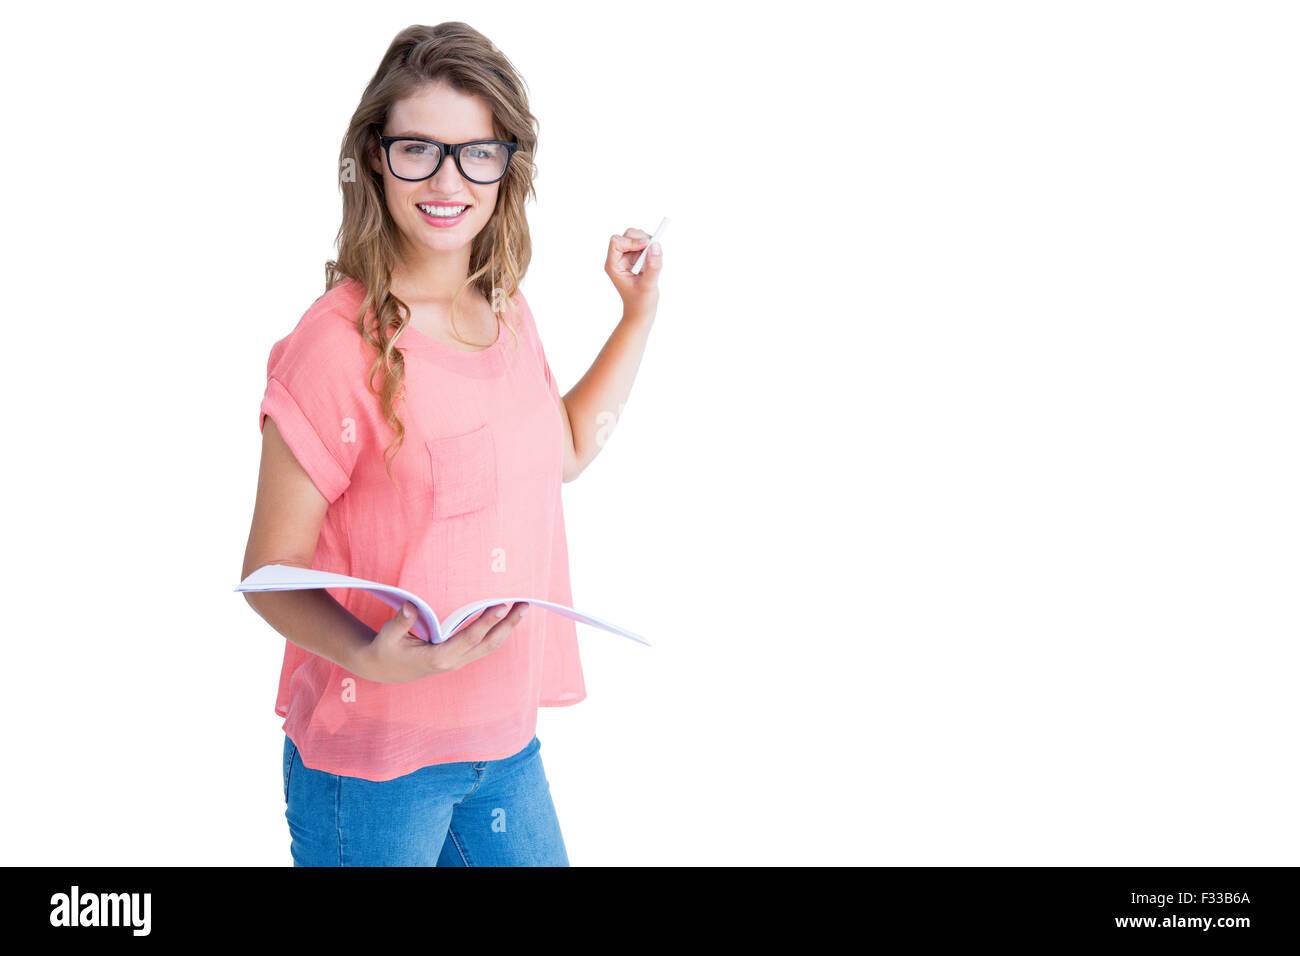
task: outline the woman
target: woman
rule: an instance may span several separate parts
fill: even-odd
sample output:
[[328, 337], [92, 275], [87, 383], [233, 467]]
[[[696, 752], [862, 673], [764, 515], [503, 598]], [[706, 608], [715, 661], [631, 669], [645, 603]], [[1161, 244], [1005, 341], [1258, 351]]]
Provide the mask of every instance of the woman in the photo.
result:
[[[520, 285], [532, 254], [523, 204], [533, 189], [536, 124], [515, 68], [485, 37], [461, 22], [402, 30], [389, 48], [352, 117], [341, 151], [344, 206], [337, 259], [326, 264], [326, 290], [271, 352], [261, 415], [263, 447], [256, 505], [242, 576], [273, 562], [327, 570], [397, 585], [422, 595], [438, 614], [492, 594], [528, 594], [572, 605], [559, 484], [575, 479], [598, 453], [609, 419], [628, 397], [657, 308], [661, 255], [652, 248], [639, 275], [630, 272], [650, 236], [634, 228], [610, 240], [605, 270], [623, 301], [623, 317], [581, 382], [561, 398]], [[411, 605], [398, 614], [358, 589], [244, 592], [256, 611], [287, 639], [275, 711], [285, 718], [284, 786], [294, 865], [568, 865], [535, 734], [538, 707], [574, 704], [586, 697], [573, 622], [544, 610], [525, 619], [526, 605], [492, 607], [448, 641], [434, 646], [409, 633]]]

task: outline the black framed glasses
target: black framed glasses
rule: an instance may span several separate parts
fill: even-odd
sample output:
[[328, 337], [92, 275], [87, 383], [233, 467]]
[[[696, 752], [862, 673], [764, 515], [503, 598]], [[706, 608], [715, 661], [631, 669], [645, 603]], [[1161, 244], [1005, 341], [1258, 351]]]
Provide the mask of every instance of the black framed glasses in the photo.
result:
[[451, 155], [462, 176], [473, 183], [487, 185], [501, 180], [507, 171], [511, 157], [520, 148], [516, 142], [485, 140], [456, 144], [448, 144], [421, 138], [383, 136], [379, 124], [371, 124], [385, 153], [390, 171], [396, 178], [412, 182], [426, 180], [437, 173], [447, 155]]

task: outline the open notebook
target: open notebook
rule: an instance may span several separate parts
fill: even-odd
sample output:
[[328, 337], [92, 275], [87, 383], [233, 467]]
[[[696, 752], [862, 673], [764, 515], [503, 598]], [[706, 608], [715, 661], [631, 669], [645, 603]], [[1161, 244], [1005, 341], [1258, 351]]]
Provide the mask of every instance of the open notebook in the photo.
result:
[[625, 637], [648, 646], [650, 642], [639, 635], [561, 604], [527, 597], [498, 597], [479, 600], [456, 609], [440, 622], [426, 603], [417, 595], [398, 587], [325, 571], [275, 564], [264, 566], [248, 576], [235, 591], [273, 591], [327, 588], [360, 588], [399, 612], [405, 600], [410, 601], [417, 610], [416, 620], [410, 628], [410, 632], [436, 645], [453, 636], [460, 627], [485, 608], [503, 603], [522, 602]]

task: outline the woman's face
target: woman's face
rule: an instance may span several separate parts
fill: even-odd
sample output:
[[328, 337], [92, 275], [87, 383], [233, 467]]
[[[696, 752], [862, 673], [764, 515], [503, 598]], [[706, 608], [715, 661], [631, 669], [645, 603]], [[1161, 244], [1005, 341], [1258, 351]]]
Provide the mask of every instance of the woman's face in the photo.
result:
[[[434, 177], [415, 183], [394, 177], [382, 152], [371, 166], [383, 176], [385, 200], [391, 216], [405, 238], [408, 253], [420, 258], [458, 253], [467, 257], [471, 241], [487, 224], [493, 212], [501, 182], [483, 186], [464, 178], [452, 157], [447, 154]], [[382, 132], [388, 136], [411, 136], [451, 144], [495, 139], [490, 108], [482, 98], [463, 94], [442, 82], [428, 85], [415, 94], [394, 103]], [[421, 211], [420, 204], [445, 206], [468, 205], [468, 210], [453, 218], [440, 218]], [[393, 154], [395, 163], [402, 144], [393, 144]]]

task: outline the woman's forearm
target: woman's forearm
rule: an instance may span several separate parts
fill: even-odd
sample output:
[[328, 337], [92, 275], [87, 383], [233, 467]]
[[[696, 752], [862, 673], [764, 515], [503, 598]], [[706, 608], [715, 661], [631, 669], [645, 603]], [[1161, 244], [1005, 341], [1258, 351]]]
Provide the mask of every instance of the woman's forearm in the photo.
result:
[[376, 633], [345, 608], [325, 589], [306, 589], [289, 591], [243, 592], [246, 599], [256, 612], [280, 634], [294, 644], [351, 671], [358, 652], [370, 645]]
[[653, 325], [654, 315], [642, 316], [625, 313], [590, 368], [573, 388], [563, 397], [572, 435], [574, 456], [580, 472], [593, 460], [609, 437], [628, 398]]

